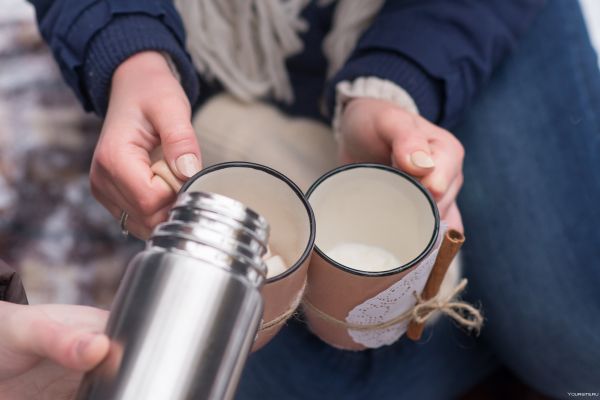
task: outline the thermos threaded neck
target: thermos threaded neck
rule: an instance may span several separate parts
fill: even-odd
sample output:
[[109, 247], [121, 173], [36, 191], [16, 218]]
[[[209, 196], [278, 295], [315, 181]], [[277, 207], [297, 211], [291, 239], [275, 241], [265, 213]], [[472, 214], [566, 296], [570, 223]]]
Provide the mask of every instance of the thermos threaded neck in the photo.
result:
[[167, 221], [157, 226], [148, 242], [148, 247], [184, 253], [211, 263], [216, 266], [229, 269], [233, 272], [245, 275], [259, 286], [267, 275], [263, 257], [267, 250], [269, 234], [269, 225], [265, 218], [237, 201], [218, 194], [203, 192], [183, 192], [179, 196], [171, 210]]

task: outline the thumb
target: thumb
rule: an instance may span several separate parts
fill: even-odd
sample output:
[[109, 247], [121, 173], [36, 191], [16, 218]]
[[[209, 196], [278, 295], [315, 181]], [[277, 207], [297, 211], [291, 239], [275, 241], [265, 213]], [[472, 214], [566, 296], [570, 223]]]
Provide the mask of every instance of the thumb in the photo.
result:
[[175, 101], [174, 100], [161, 102], [160, 109], [155, 112], [150, 112], [148, 118], [158, 133], [160, 137], [164, 157], [169, 167], [176, 177], [182, 180], [186, 180], [201, 170], [201, 164], [200, 149], [197, 142], [196, 135], [191, 123], [191, 113], [189, 104], [179, 100]]
[[[91, 369], [101, 362], [108, 352], [110, 341], [106, 335], [90, 332], [91, 327], [100, 327], [106, 323], [107, 313], [93, 313], [88, 311], [84, 313], [85, 318], [78, 322], [79, 326], [64, 324], [51, 317], [52, 310], [43, 306], [24, 306], [8, 305], [4, 304], [0, 315], [6, 324], [0, 330], [0, 338], [10, 351], [51, 360], [66, 368], [79, 371], [86, 371]], [[54, 307], [60, 312], [55, 316], [62, 318], [68, 316], [77, 321], [77, 312], [86, 309], [68, 306], [66, 307]], [[88, 327], [86, 331], [83, 327]]]
[[419, 177], [426, 175], [433, 169], [435, 165], [427, 138], [427, 134], [423, 126], [415, 120], [414, 116], [408, 115], [405, 111], [388, 114], [378, 125], [379, 133], [392, 149], [392, 165], [406, 172], [411, 175]]
[[392, 145], [392, 164], [396, 167], [414, 176], [421, 177], [428, 174], [436, 166], [427, 140], [419, 134], [407, 133], [405, 136], [397, 136]]
[[90, 370], [100, 363], [108, 353], [110, 342], [106, 335], [88, 332], [50, 320], [45, 319], [34, 321], [31, 325], [32, 329], [23, 338], [23, 352], [37, 355], [43, 358], [50, 359], [68, 369], [79, 371], [86, 371]]

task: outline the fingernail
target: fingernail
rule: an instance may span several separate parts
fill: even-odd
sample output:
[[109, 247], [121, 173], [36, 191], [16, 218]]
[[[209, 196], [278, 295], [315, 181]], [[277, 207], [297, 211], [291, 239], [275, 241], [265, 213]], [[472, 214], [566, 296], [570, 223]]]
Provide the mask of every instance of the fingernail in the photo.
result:
[[175, 162], [177, 170], [184, 176], [188, 178], [200, 171], [200, 164], [198, 158], [193, 154], [186, 154], [177, 158], [176, 162]]
[[420, 168], [431, 168], [435, 166], [433, 159], [425, 152], [420, 150], [411, 154], [410, 159], [411, 157], [411, 162], [416, 166]]
[[90, 345], [98, 335], [94, 334], [86, 334], [80, 339], [78, 344], [77, 345], [77, 353], [80, 358], [85, 358], [85, 354]]

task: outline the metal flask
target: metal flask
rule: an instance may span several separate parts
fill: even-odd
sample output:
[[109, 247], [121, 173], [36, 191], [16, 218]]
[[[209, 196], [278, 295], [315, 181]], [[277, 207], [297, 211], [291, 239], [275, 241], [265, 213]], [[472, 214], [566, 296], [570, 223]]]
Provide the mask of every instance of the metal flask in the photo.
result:
[[260, 289], [267, 273], [263, 258], [268, 241], [269, 227], [265, 219], [240, 203], [227, 197], [203, 192], [181, 193], [170, 213], [169, 220], [156, 228], [148, 242], [147, 247], [132, 260], [121, 284], [108, 322], [107, 331], [111, 344], [109, 355], [98, 368], [85, 375], [76, 397], [80, 400], [180, 400], [229, 399], [234, 396], [242, 369], [256, 335], [263, 308]]

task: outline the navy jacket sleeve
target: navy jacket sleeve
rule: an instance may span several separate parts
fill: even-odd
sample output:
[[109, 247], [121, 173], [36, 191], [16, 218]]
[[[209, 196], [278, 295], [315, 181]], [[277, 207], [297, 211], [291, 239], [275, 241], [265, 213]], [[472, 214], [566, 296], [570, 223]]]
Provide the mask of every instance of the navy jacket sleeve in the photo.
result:
[[352, 80], [361, 76], [375, 76], [395, 82], [410, 93], [425, 118], [447, 127], [454, 125], [477, 91], [489, 78], [494, 68], [514, 47], [518, 38], [526, 29], [543, 5], [545, 0], [388, 0], [368, 30], [364, 33], [346, 64], [331, 80], [326, 90], [327, 101], [331, 111], [335, 97], [335, 85], [342, 80]]
[[177, 66], [183, 86], [190, 101], [194, 103], [198, 94], [198, 81], [195, 70], [188, 55], [184, 50], [185, 40], [183, 25], [171, 0], [29, 0], [35, 6], [40, 32], [51, 48], [66, 81], [73, 89], [87, 111], [94, 111], [102, 116], [106, 111], [111, 80], [114, 70], [128, 57], [140, 51], [149, 50], [161, 51], [169, 54]]

